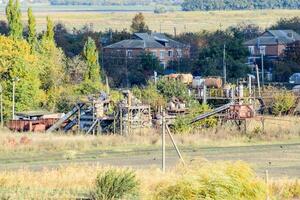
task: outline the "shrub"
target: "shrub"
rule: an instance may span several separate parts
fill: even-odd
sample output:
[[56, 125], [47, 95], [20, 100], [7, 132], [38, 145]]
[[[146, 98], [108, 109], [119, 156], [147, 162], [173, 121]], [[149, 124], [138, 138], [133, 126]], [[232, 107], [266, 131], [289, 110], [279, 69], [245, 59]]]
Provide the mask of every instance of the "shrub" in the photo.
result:
[[299, 199], [300, 197], [300, 184], [299, 180], [280, 180], [282, 181], [277, 181], [272, 183], [270, 186], [270, 191], [275, 198], [278, 199]]
[[157, 82], [157, 90], [158, 90], [160, 94], [162, 94], [165, 98], [170, 99], [173, 97], [176, 97], [182, 100], [186, 101], [190, 101], [191, 99], [188, 88], [185, 84], [179, 81], [175, 80], [170, 80], [163, 78]]
[[98, 174], [97, 178], [96, 178], [94, 190], [91, 193], [91, 198], [95, 200], [103, 200], [124, 199], [132, 199], [137, 196], [138, 192], [138, 187], [139, 183], [136, 179], [136, 175], [133, 171], [125, 170], [108, 170], [108, 171]]
[[193, 119], [199, 115], [210, 111], [212, 109], [207, 105], [202, 105], [196, 102], [193, 102], [190, 107], [189, 109], [190, 113], [184, 116], [178, 116], [175, 121], [173, 128], [176, 133], [188, 133], [193, 130], [194, 130], [198, 127], [203, 127], [207, 128], [214, 127], [217, 123], [217, 119], [214, 117], [210, 117], [203, 120], [197, 122], [193, 124], [190, 124]]
[[158, 188], [158, 192], [155, 197], [157, 199], [178, 199], [182, 200], [193, 199], [212, 199], [216, 200], [233, 199], [243, 199], [260, 200], [266, 198], [266, 187], [263, 181], [255, 177], [255, 174], [251, 168], [246, 164], [242, 162], [230, 163], [223, 162], [221, 163], [207, 164], [191, 172], [182, 179], [179, 180], [171, 185], [167, 185], [166, 187]]
[[162, 106], [164, 106], [166, 105], [166, 101], [164, 97], [157, 91], [155, 84], [149, 81], [147, 86], [143, 88], [134, 87], [132, 90], [133, 94], [143, 102], [143, 103], [148, 104], [150, 105], [152, 109], [157, 110]]
[[274, 115], [278, 115], [287, 114], [290, 109], [294, 106], [296, 102], [296, 98], [294, 94], [292, 92], [284, 91], [279, 93], [278, 93], [274, 95], [274, 98], [272, 104], [272, 112]]

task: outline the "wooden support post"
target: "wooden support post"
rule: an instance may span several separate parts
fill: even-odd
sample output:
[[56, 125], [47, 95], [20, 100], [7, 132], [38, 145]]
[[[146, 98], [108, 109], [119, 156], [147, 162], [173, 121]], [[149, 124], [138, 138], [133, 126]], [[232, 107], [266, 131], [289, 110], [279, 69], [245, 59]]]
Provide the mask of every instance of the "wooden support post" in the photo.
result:
[[139, 117], [139, 122], [138, 120], [139, 128], [140, 136], [142, 133], [142, 127], [143, 123], [142, 114], [141, 116], [142, 109], [138, 109]]
[[174, 139], [169, 128], [167, 124], [166, 123], [166, 127], [168, 134], [169, 135], [175, 149], [177, 153], [183, 164], [184, 166], [185, 164], [185, 162], [181, 154], [179, 149], [176, 144]]
[[131, 130], [131, 109], [129, 106], [127, 116], [127, 129], [126, 136], [129, 136], [131, 131], [130, 128]]
[[207, 87], [204, 83], [203, 92], [203, 104], [207, 104]]
[[120, 108], [120, 134], [123, 135], [123, 110], [124, 109]]
[[259, 97], [261, 97], [261, 93], [260, 80], [258, 69], [258, 67], [256, 64], [256, 80], [257, 78], [258, 89]]
[[116, 112], [114, 112], [113, 115], [114, 116], [113, 123], [113, 133], [115, 136], [116, 132]]
[[270, 199], [269, 194], [269, 174], [267, 169], [265, 172], [265, 182], [267, 187], [267, 191], [266, 194], [267, 192], [266, 196], [266, 200], [269, 200]]
[[164, 174], [166, 169], [166, 164], [165, 149], [166, 140], [165, 136], [166, 128], [165, 111], [163, 111], [162, 116], [162, 170]]
[[264, 117], [261, 118], [262, 126], [262, 131], [264, 135], [265, 132], [265, 121]]
[[247, 119], [245, 119], [244, 122], [244, 133], [247, 134]]

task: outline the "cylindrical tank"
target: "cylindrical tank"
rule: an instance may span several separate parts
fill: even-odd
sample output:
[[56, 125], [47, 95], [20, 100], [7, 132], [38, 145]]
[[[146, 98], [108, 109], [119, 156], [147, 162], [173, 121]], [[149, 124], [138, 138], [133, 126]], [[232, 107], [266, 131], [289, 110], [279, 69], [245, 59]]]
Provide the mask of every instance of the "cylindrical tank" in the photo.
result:
[[204, 82], [205, 85], [209, 88], [218, 88], [218, 89], [222, 87], [222, 80], [221, 78], [213, 77], [208, 77], [210, 78], [206, 78]]
[[192, 74], [179, 74], [176, 79], [181, 82], [185, 84], [192, 84], [193, 80], [193, 78]]

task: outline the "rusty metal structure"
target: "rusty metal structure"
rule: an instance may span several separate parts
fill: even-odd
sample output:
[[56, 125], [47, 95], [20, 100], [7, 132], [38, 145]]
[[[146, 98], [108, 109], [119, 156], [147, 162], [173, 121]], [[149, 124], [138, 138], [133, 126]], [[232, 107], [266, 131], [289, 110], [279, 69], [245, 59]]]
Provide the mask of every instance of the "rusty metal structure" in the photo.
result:
[[7, 123], [7, 127], [11, 130], [17, 132], [44, 132], [54, 124], [60, 119], [62, 114], [56, 114], [41, 112], [29, 112], [25, 113], [16, 113], [15, 119], [11, 120]]
[[117, 114], [119, 121], [118, 120], [120, 134], [123, 135], [127, 135], [131, 134], [134, 130], [140, 130], [143, 128], [150, 128], [152, 125], [151, 107], [148, 105], [142, 104], [142, 102], [133, 96], [131, 92], [128, 90], [124, 90], [123, 94], [125, 98], [119, 104], [117, 110]]
[[126, 90], [123, 93], [124, 97], [114, 109], [112, 108], [110, 98], [106, 93], [102, 92], [98, 95], [90, 96], [87, 100], [83, 100], [76, 104], [73, 109], [64, 116], [59, 120], [51, 127], [46, 132], [51, 132], [57, 130], [62, 130], [66, 132], [70, 131], [74, 131], [81, 132], [88, 134], [97, 134], [114, 133], [114, 134], [118, 132], [122, 135], [127, 135], [131, 133], [133, 129], [140, 129], [153, 126], [152, 125], [151, 109], [149, 105], [144, 105], [137, 99], [132, 95], [130, 91]]

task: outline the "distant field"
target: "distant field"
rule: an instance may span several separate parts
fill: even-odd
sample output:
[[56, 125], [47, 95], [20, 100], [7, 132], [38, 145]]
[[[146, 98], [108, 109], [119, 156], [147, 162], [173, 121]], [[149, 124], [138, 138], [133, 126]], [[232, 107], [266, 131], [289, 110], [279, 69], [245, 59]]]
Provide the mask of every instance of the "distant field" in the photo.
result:
[[[153, 12], [156, 7], [163, 7], [168, 10], [177, 10], [177, 11], [181, 9], [181, 7], [179, 6], [167, 5], [169, 6], [161, 5], [144, 5], [146, 6], [140, 5], [123, 5], [125, 6], [119, 5], [111, 5], [113, 6], [106, 5], [102, 6], [76, 5], [59, 5], [39, 4], [33, 4], [31, 5], [25, 4], [22, 5], [22, 11], [26, 11], [28, 7], [32, 7], [34, 11], [41, 12], [51, 12], [72, 11], [77, 11], [75, 12], [82, 11], [91, 11], [110, 12], [117, 11], [121, 12], [125, 12], [144, 11]], [[0, 11], [4, 11], [4, 7], [0, 6]]]
[[[178, 34], [185, 31], [194, 32], [204, 30], [212, 31], [219, 29], [224, 29], [228, 27], [242, 22], [256, 24], [264, 28], [268, 27], [274, 23], [279, 19], [284, 17], [289, 18], [296, 16], [300, 16], [300, 10], [257, 10], [255, 11], [221, 11], [199, 12], [201, 11], [193, 12], [183, 12], [181, 11], [171, 12], [164, 14], [156, 14], [148, 12], [144, 13], [147, 23], [152, 31], [160, 31], [160, 25], [162, 32], [173, 33], [175, 26]], [[131, 21], [136, 12], [113, 12], [105, 13], [98, 11], [71, 11], [73, 10], [65, 11], [36, 11], [40, 9], [36, 9], [35, 15], [37, 16], [38, 29], [41, 30], [45, 27], [45, 19], [47, 15], [57, 22], [61, 22], [67, 25], [70, 30], [74, 27], [79, 28], [86, 24], [93, 24], [95, 30], [105, 30], [111, 28], [120, 30], [125, 28], [129, 29]], [[0, 19], [5, 19], [4, 12], [1, 12]], [[26, 19], [26, 15], [24, 12], [24, 24]]]

